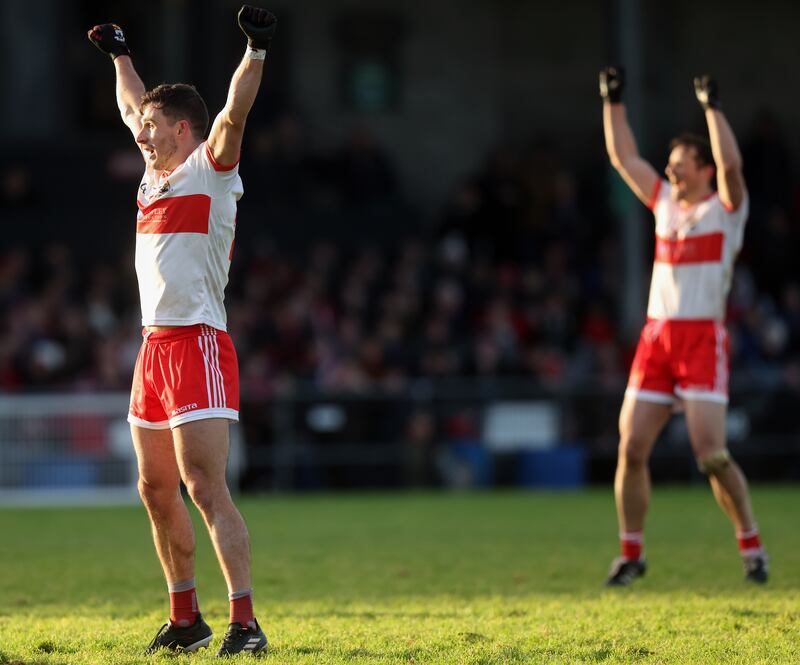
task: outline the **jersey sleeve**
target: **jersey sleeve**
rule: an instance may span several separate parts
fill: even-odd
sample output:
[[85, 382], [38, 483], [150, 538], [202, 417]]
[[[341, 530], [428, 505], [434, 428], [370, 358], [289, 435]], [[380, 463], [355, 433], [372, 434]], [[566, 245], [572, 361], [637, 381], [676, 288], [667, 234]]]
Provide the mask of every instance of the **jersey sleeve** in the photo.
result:
[[738, 208], [730, 209], [720, 202], [724, 210], [729, 223], [735, 228], [738, 234], [743, 235], [743, 230], [749, 214], [749, 196], [746, 191]]
[[214, 158], [206, 142], [202, 142], [189, 158], [193, 162], [192, 166], [195, 171], [202, 179], [205, 184], [214, 196], [229, 194], [233, 189], [237, 199], [241, 196], [241, 181], [239, 177], [239, 162], [229, 165], [219, 164]]
[[662, 178], [658, 178], [654, 186], [647, 204], [647, 207], [651, 210], [655, 212], [656, 206], [663, 200], [669, 199], [671, 186], [669, 182]]

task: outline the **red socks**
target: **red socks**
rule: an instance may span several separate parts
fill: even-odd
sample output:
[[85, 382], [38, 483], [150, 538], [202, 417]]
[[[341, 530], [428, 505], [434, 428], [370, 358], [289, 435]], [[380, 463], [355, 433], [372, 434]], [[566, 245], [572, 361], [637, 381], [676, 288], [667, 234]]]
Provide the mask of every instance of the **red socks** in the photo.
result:
[[739, 532], [736, 534], [740, 553], [743, 556], [750, 556], [756, 554], [761, 553], [762, 549], [758, 528], [754, 526], [751, 530], [743, 532]]
[[238, 623], [243, 626], [255, 627], [255, 621], [252, 598], [252, 589], [240, 591], [229, 593], [230, 607], [230, 614], [229, 623]]
[[[621, 556], [624, 560], [639, 560], [642, 558], [643, 544], [643, 532], [639, 531], [632, 531], [620, 533]], [[762, 547], [757, 526], [752, 529], [744, 532], [740, 532], [736, 533], [739, 550], [742, 556], [749, 556], [762, 553]]]
[[643, 542], [643, 531], [629, 531], [620, 534], [621, 556], [624, 560], [637, 561], [642, 558]]
[[[180, 627], [188, 627], [195, 623], [199, 614], [199, 609], [196, 595], [195, 582], [193, 577], [192, 579], [168, 585], [170, 601], [170, 623]], [[238, 623], [243, 626], [256, 627], [252, 599], [252, 589], [229, 593], [230, 607], [230, 623]]]
[[170, 622], [180, 627], [187, 627], [193, 625], [197, 619], [199, 613], [194, 578], [192, 579], [168, 585], [170, 601]]

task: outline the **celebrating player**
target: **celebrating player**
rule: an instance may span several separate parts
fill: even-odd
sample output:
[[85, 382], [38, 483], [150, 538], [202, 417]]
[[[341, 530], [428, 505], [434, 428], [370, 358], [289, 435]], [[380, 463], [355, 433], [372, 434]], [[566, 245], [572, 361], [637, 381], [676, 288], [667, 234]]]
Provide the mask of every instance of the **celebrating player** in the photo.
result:
[[236, 354], [226, 330], [226, 313], [223, 305], [235, 228], [236, 205], [243, 192], [238, 166], [245, 121], [259, 90], [265, 58], [276, 28], [276, 17], [266, 10], [244, 5], [238, 13], [239, 26], [248, 38], [247, 50], [231, 81], [226, 104], [213, 123], [206, 140], [209, 118], [205, 103], [192, 85], [164, 84], [147, 91], [135, 70], [123, 30], [115, 24], [95, 25], [88, 33], [90, 41], [112, 58], [116, 73], [116, 98], [123, 121], [132, 132], [145, 160], [145, 171], [139, 187], [135, 266], [139, 284], [144, 340], [135, 367], [129, 415], [139, 472], [139, 491], [150, 518], [155, 545], [169, 589], [170, 617], [147, 648], [148, 653], [162, 648], [190, 652], [209, 645], [213, 633], [200, 614], [195, 590], [194, 567], [195, 542], [192, 524], [180, 490], [181, 479], [204, 519], [229, 590], [230, 622], [218, 655], [257, 654], [267, 649], [267, 640], [253, 613], [249, 533], [230, 496], [225, 476], [229, 444], [229, 422], [238, 420], [239, 384]]
[[[624, 86], [624, 70], [608, 67], [599, 73], [606, 147], [612, 164], [635, 194], [655, 215], [656, 246], [646, 323], [640, 337], [619, 419], [620, 435], [615, 490], [622, 554], [613, 562], [606, 584], [627, 585], [646, 571], [643, 549], [643, 528], [650, 495], [648, 460], [656, 439], [676, 406], [683, 407], [693, 452], [701, 472], [707, 475], [717, 501], [734, 525], [747, 580], [765, 583], [768, 575], [767, 556], [762, 548], [744, 475], [727, 450], [725, 424], [728, 399], [728, 337], [724, 322], [726, 301], [735, 259], [741, 246], [748, 209], [748, 196], [743, 177], [741, 156], [733, 133], [720, 108], [716, 82], [708, 76], [694, 79], [695, 94], [704, 111], [711, 143], [699, 136], [684, 134], [672, 141], [664, 180], [639, 154], [621, 99]], [[716, 173], [717, 192], [711, 185]]]

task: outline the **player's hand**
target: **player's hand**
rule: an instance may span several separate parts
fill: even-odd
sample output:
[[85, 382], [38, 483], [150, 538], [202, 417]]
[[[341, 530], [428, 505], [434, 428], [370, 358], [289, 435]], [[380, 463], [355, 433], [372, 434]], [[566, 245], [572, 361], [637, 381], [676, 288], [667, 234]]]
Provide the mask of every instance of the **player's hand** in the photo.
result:
[[609, 66], [600, 71], [599, 78], [599, 85], [600, 95], [603, 100], [612, 103], [620, 103], [625, 82], [625, 71], [623, 67], [619, 66], [615, 67]]
[[694, 85], [696, 97], [704, 110], [713, 109], [720, 109], [719, 95], [717, 82], [710, 75], [702, 75], [704, 76], [694, 78]]
[[118, 25], [111, 23], [96, 25], [88, 31], [88, 38], [96, 47], [104, 53], [110, 56], [112, 60], [121, 55], [130, 55], [130, 51], [127, 45], [123, 31]]
[[247, 5], [243, 5], [240, 10], [237, 17], [240, 28], [248, 38], [248, 44], [252, 49], [269, 50], [271, 42], [277, 26], [277, 19], [274, 14], [264, 9]]

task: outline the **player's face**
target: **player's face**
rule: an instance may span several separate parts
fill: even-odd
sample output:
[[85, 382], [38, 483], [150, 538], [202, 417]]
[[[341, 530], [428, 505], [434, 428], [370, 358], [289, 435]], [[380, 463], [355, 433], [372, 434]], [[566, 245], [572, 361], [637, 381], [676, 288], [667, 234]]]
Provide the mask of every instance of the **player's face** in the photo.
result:
[[142, 120], [142, 128], [136, 138], [142, 149], [146, 161], [149, 167], [155, 170], [168, 170], [178, 165], [172, 163], [175, 159], [178, 152], [177, 134], [180, 127], [180, 121], [171, 122], [161, 109], [148, 106], [144, 109]]
[[700, 165], [697, 159], [696, 149], [692, 146], [678, 145], [671, 151], [665, 173], [672, 187], [671, 192], [674, 200], [692, 200], [705, 191], [710, 179], [710, 167]]

